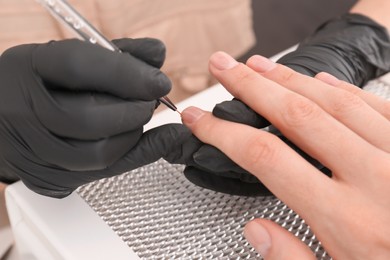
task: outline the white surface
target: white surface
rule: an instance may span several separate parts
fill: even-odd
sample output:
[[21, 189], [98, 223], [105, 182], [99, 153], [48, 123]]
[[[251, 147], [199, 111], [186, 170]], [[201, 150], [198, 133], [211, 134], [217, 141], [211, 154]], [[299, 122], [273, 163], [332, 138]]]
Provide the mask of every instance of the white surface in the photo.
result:
[[75, 193], [64, 199], [55, 199], [42, 196], [35, 193], [27, 189], [20, 181], [6, 188], [6, 200], [12, 228], [19, 255], [21, 259], [117, 259], [139, 259], [132, 251], [76, 193]]

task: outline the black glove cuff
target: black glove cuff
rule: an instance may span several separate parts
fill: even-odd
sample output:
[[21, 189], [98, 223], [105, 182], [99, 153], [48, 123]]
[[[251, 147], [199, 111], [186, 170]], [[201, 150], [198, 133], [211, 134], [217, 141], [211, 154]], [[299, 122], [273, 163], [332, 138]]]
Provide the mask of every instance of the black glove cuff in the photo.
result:
[[335, 19], [327, 22], [318, 28], [314, 34], [302, 42], [297, 49], [281, 58], [278, 62], [287, 66], [301, 73], [312, 76], [323, 71], [330, 73], [338, 78], [359, 86], [363, 86], [368, 81], [382, 75], [390, 70], [390, 41], [388, 32], [385, 28], [369, 18], [359, 14], [347, 14]]

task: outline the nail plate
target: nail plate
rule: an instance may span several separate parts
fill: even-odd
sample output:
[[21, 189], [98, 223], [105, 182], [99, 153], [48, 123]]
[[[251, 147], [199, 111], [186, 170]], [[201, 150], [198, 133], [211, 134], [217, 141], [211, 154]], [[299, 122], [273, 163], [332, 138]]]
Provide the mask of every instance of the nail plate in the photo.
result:
[[181, 112], [182, 122], [185, 124], [191, 124], [195, 122], [201, 117], [205, 114], [204, 111], [196, 107], [189, 107], [187, 108]]
[[276, 63], [265, 57], [258, 55], [254, 55], [249, 59], [247, 64], [253, 69], [256, 71], [261, 73], [269, 71], [275, 68], [276, 67]]
[[225, 70], [230, 69], [238, 65], [238, 62], [236, 60], [226, 53], [221, 51], [213, 54], [210, 58], [210, 64], [216, 68], [220, 70]]
[[271, 246], [271, 238], [267, 230], [260, 224], [255, 221], [251, 221], [245, 229], [245, 236], [248, 241], [253, 247], [261, 256], [266, 257]]

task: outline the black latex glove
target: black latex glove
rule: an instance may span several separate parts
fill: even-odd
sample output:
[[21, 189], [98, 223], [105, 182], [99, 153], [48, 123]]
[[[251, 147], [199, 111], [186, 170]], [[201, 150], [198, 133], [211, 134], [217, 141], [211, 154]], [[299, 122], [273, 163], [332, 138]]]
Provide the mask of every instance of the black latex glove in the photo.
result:
[[99, 46], [73, 39], [74, 40], [54, 41], [44, 44], [31, 44], [14, 47], [4, 52], [0, 59], [0, 180], [10, 182], [20, 179], [32, 190], [41, 194], [58, 198], [66, 196], [79, 186], [94, 180], [119, 174], [152, 162], [160, 158], [189, 138], [189, 132], [183, 125], [172, 128], [162, 127], [143, 134], [143, 125], [149, 121], [158, 103], [157, 99], [167, 94], [171, 88], [171, 82], [160, 70], [165, 58], [165, 47], [160, 41], [153, 39], [123, 39], [115, 41], [122, 53], [113, 52]]
[[[325, 71], [341, 79], [362, 87], [367, 81], [390, 71], [390, 42], [387, 30], [370, 19], [364, 16], [355, 14], [348, 14], [324, 24], [310, 37], [300, 44], [297, 50], [290, 53], [281, 58], [278, 62], [306, 75], [313, 76], [320, 72]], [[194, 151], [193, 158], [194, 162], [185, 168], [185, 175], [189, 180], [197, 185], [213, 190], [238, 195], [266, 195], [271, 193], [256, 178], [237, 165], [215, 147], [200, 144], [198, 150]], [[223, 119], [245, 124], [258, 128], [263, 128], [271, 125], [268, 121], [238, 100], [234, 99], [217, 105], [212, 111], [215, 116]], [[331, 174], [328, 169], [306, 154], [286, 138], [276, 129], [271, 126], [271, 130], [290, 146], [315, 166], [323, 171], [327, 176]]]

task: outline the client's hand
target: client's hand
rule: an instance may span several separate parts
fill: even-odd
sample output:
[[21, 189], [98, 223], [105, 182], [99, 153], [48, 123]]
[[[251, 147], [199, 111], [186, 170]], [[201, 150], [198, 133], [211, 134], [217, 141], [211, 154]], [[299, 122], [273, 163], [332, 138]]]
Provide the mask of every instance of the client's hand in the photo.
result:
[[157, 160], [190, 136], [184, 126], [169, 128], [165, 126], [143, 134], [143, 125], [149, 121], [158, 103], [157, 99], [167, 94], [171, 88], [171, 82], [160, 70], [165, 58], [165, 47], [160, 41], [153, 39], [122, 39], [115, 42], [123, 52], [119, 53], [110, 51], [99, 46], [77, 40], [52, 41], [46, 44], [31, 44], [18, 46], [5, 51], [0, 58], [0, 180], [10, 182], [19, 178], [31, 189], [41, 194], [54, 197], [63, 197], [68, 195], [79, 186], [90, 181], [119, 174]]
[[[338, 80], [329, 74], [321, 73], [314, 78], [299, 74], [284, 66], [273, 63], [263, 57], [255, 56], [248, 60], [247, 65], [240, 64], [224, 53], [218, 53], [213, 55], [210, 61], [210, 71], [225, 87], [231, 93], [269, 121], [305, 152], [315, 158], [332, 171], [332, 179], [324, 175], [273, 134], [245, 125], [222, 120], [196, 108], [189, 108], [182, 112], [183, 121], [201, 141], [217, 147], [239, 165], [253, 174], [275, 194], [305, 220], [331, 256], [337, 259], [390, 259], [390, 228], [388, 224], [390, 217], [390, 103], [347, 83]], [[258, 219], [249, 223], [245, 229], [245, 235], [254, 248], [267, 259], [289, 259], [292, 255], [296, 259], [315, 259], [308, 247], [281, 227], [267, 220]]]
[[[358, 14], [347, 14], [331, 20], [320, 26], [316, 32], [299, 44], [296, 50], [283, 56], [278, 62], [300, 73], [314, 77], [317, 73], [325, 71], [346, 81], [362, 87], [370, 80], [390, 71], [390, 40], [387, 29], [368, 17]], [[266, 195], [270, 193], [260, 182], [214, 147], [210, 145], [202, 144], [193, 153], [193, 163], [185, 168], [184, 175], [192, 182], [202, 187], [221, 192], [240, 195]], [[271, 125], [265, 118], [259, 115], [248, 106], [236, 98], [231, 101], [226, 101], [215, 106], [212, 112], [216, 117], [238, 123], [249, 125], [256, 128], [263, 128]], [[288, 138], [277, 132], [273, 131], [287, 144], [325, 174], [330, 175], [330, 171], [297, 147]]]

